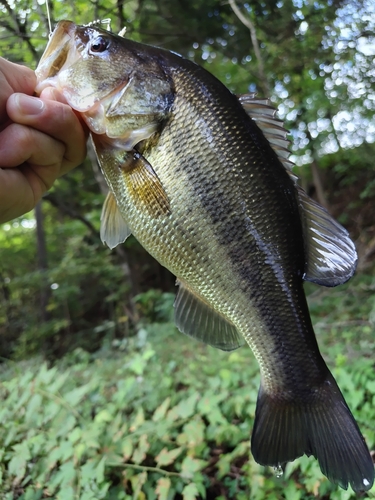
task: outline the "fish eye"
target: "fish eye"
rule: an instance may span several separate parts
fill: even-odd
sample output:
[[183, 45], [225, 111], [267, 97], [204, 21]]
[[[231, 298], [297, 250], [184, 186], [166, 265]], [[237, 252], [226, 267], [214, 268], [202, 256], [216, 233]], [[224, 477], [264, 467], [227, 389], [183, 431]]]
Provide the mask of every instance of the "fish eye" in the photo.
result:
[[108, 39], [102, 36], [100, 36], [93, 40], [89, 49], [91, 53], [102, 53], [106, 51], [108, 49], [110, 42]]

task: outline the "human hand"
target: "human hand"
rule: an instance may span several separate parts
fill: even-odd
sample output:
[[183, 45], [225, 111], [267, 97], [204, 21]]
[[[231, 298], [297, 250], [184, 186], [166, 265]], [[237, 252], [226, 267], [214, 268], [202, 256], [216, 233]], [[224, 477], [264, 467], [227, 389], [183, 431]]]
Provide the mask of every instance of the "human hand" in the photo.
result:
[[25, 67], [11, 63], [0, 57], [0, 223], [10, 220], [31, 210], [57, 178], [78, 165], [84, 160], [86, 153], [87, 130], [78, 117], [65, 102], [63, 96], [54, 88], [45, 88], [39, 98], [32, 96], [37, 81], [33, 71]]

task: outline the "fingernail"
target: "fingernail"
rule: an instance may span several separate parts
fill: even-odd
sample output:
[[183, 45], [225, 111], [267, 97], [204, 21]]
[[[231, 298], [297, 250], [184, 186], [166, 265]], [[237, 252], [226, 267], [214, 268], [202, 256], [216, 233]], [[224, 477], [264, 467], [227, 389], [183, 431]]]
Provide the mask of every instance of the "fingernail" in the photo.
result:
[[45, 105], [41, 99], [23, 94], [16, 94], [15, 99], [16, 97], [16, 102], [21, 113], [28, 115], [36, 115], [40, 114], [43, 110]]

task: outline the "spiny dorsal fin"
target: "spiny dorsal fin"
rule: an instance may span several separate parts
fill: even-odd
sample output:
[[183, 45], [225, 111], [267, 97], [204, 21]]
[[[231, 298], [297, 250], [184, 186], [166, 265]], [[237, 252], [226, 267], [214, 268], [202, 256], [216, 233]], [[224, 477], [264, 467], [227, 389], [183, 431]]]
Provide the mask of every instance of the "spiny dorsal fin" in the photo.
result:
[[287, 171], [290, 171], [294, 164], [288, 160], [290, 155], [289, 146], [290, 142], [287, 138], [288, 131], [284, 127], [283, 121], [275, 118], [277, 111], [270, 103], [269, 99], [259, 99], [255, 97], [255, 94], [245, 94], [238, 97], [239, 101], [246, 112], [257, 124], [278, 156], [282, 164], [286, 167]]
[[176, 325], [181, 332], [207, 344], [225, 351], [230, 351], [238, 348], [245, 344], [244, 338], [237, 330], [233, 324], [218, 312], [213, 309], [208, 303], [182, 281], [178, 280], [179, 288], [174, 306], [175, 308], [175, 321]]
[[124, 38], [126, 34], [127, 29], [125, 25], [120, 31], [118, 34], [118, 36]]
[[114, 196], [111, 191], [109, 191], [103, 205], [101, 217], [101, 222], [100, 235], [102, 242], [112, 249], [119, 244], [124, 242], [131, 233], [119, 210]]
[[334, 286], [344, 283], [351, 278], [356, 268], [357, 260], [357, 253], [347, 231], [329, 215], [325, 209], [309, 197], [301, 187], [297, 185], [298, 178], [292, 171], [293, 164], [289, 159], [290, 153], [288, 147], [290, 142], [286, 139], [288, 131], [284, 128], [283, 122], [275, 117], [277, 110], [270, 105], [269, 99], [257, 99], [254, 94], [246, 94], [239, 97], [239, 101], [251, 119], [255, 121], [265, 136], [283, 164], [296, 186], [304, 232], [304, 239], [307, 263], [305, 269], [304, 279], [325, 286]]

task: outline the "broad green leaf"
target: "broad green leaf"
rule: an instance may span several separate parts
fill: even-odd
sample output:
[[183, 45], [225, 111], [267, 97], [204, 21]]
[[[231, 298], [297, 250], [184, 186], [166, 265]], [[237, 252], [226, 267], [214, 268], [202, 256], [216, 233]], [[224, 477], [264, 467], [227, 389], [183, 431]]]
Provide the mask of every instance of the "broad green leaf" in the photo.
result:
[[63, 373], [59, 373], [48, 386], [48, 390], [49, 392], [54, 394], [61, 389], [68, 379], [70, 375], [70, 373], [67, 369], [67, 371]]
[[285, 493], [285, 498], [287, 498], [289, 500], [300, 500], [301, 498], [301, 490], [297, 488], [295, 483], [293, 482], [289, 482], [286, 487], [284, 491]]
[[58, 471], [52, 475], [48, 483], [48, 494], [53, 495], [57, 488], [61, 487], [61, 489], [71, 487], [75, 482], [77, 473], [76, 468], [73, 462], [69, 461], [61, 465]]
[[77, 423], [76, 418], [74, 415], [70, 414], [64, 420], [61, 426], [57, 429], [56, 436], [60, 437], [61, 436], [65, 436], [75, 427]]
[[219, 459], [216, 464], [216, 466], [218, 470], [217, 472], [217, 476], [219, 479], [227, 475], [230, 470], [231, 464], [232, 459], [230, 455], [227, 455], [223, 454]]
[[83, 430], [81, 439], [84, 444], [85, 444], [87, 448], [93, 448], [97, 449], [100, 448], [100, 441], [103, 434], [101, 427], [102, 426], [96, 425], [91, 425], [91, 426]]
[[198, 498], [199, 494], [197, 487], [194, 483], [189, 483], [191, 484], [186, 485], [183, 490], [182, 492], [183, 500], [194, 500]]
[[195, 472], [197, 472], [201, 470], [206, 466], [208, 462], [204, 460], [193, 458], [189, 456], [186, 456], [183, 461], [181, 465], [181, 475], [186, 478], [192, 478]]
[[41, 418], [42, 416], [40, 410], [41, 408], [45, 409], [44, 408], [42, 404], [42, 397], [41, 395], [37, 393], [32, 396], [28, 403], [26, 410], [25, 420], [30, 424], [38, 425], [37, 424], [37, 422], [42, 419]]
[[68, 437], [70, 442], [74, 444], [75, 443], [82, 437], [82, 430], [80, 427], [76, 427], [70, 432]]
[[80, 462], [83, 455], [87, 449], [86, 443], [80, 442], [74, 446], [74, 458], [76, 462]]
[[145, 495], [141, 490], [143, 485], [144, 485], [147, 480], [147, 473], [145, 470], [144, 472], [132, 476], [130, 479], [133, 491], [133, 499], [138, 500], [143, 500], [146, 498]]
[[56, 496], [56, 500], [63, 500], [74, 499], [76, 495], [75, 494], [74, 488], [70, 486], [67, 486], [60, 489]]
[[31, 457], [27, 442], [23, 441], [22, 443], [13, 447], [14, 453], [15, 453], [8, 465], [8, 473], [15, 476], [15, 482], [19, 483], [24, 476], [26, 471], [26, 466]]
[[132, 423], [130, 427], [130, 431], [133, 432], [144, 423], [145, 419], [145, 417], [144, 412], [142, 407], [139, 407], [135, 418]]
[[68, 460], [69, 458], [73, 457], [74, 453], [74, 450], [73, 445], [70, 441], [66, 440], [67, 441], [62, 441], [60, 445], [61, 460], [64, 461]]
[[99, 462], [95, 470], [95, 477], [97, 481], [99, 484], [103, 482], [104, 481], [104, 477], [105, 467], [106, 458], [104, 455]]
[[155, 457], [155, 461], [156, 461], [158, 467], [164, 466], [172, 464], [179, 455], [180, 455], [184, 448], [181, 447], [170, 450], [166, 449], [168, 448], [163, 448], [159, 454]]
[[64, 395], [64, 397], [65, 401], [73, 407], [74, 407], [92, 390], [92, 386], [90, 382], [87, 384], [83, 385], [76, 388], [70, 391]]
[[49, 385], [56, 376], [57, 371], [57, 367], [54, 367], [50, 369], [49, 370], [46, 363], [43, 363], [37, 375], [36, 380], [37, 382], [41, 382], [46, 385]]
[[194, 414], [196, 405], [200, 397], [198, 392], [194, 392], [193, 394], [186, 399], [183, 400], [174, 407], [169, 410], [167, 415], [167, 419], [172, 421], [178, 418], [182, 418], [184, 419], [190, 417]]
[[164, 418], [169, 407], [171, 399], [170, 397], [167, 397], [163, 402], [155, 411], [152, 418], [155, 422], [159, 421]]
[[132, 455], [133, 451], [133, 441], [131, 437], [132, 436], [127, 436], [123, 441], [121, 447], [124, 460], [124, 461], [128, 461]]
[[134, 463], [139, 464], [145, 459], [147, 451], [149, 450], [150, 445], [148, 441], [148, 437], [147, 434], [143, 434], [140, 438], [138, 445], [133, 454], [132, 459]]
[[139, 376], [143, 374], [146, 367], [148, 363], [148, 360], [140, 354], [136, 354], [129, 364], [129, 368], [134, 374]]
[[171, 485], [171, 480], [167, 477], [161, 477], [163, 478], [159, 478], [157, 482], [157, 486], [155, 492], [157, 496], [157, 500], [168, 500], [168, 495]]
[[91, 481], [95, 478], [97, 463], [98, 462], [94, 459], [89, 459], [80, 469], [80, 478], [82, 485], [89, 485]]
[[95, 417], [95, 422], [99, 423], [104, 422], [110, 422], [113, 420], [113, 416], [111, 415], [107, 409], [102, 409]]
[[375, 380], [369, 380], [371, 381], [367, 381], [366, 385], [366, 389], [372, 393], [375, 394]]
[[187, 445], [188, 447], [192, 447], [196, 446], [204, 441], [205, 426], [202, 420], [198, 417], [184, 425], [183, 431], [177, 438], [177, 443], [183, 445]]

